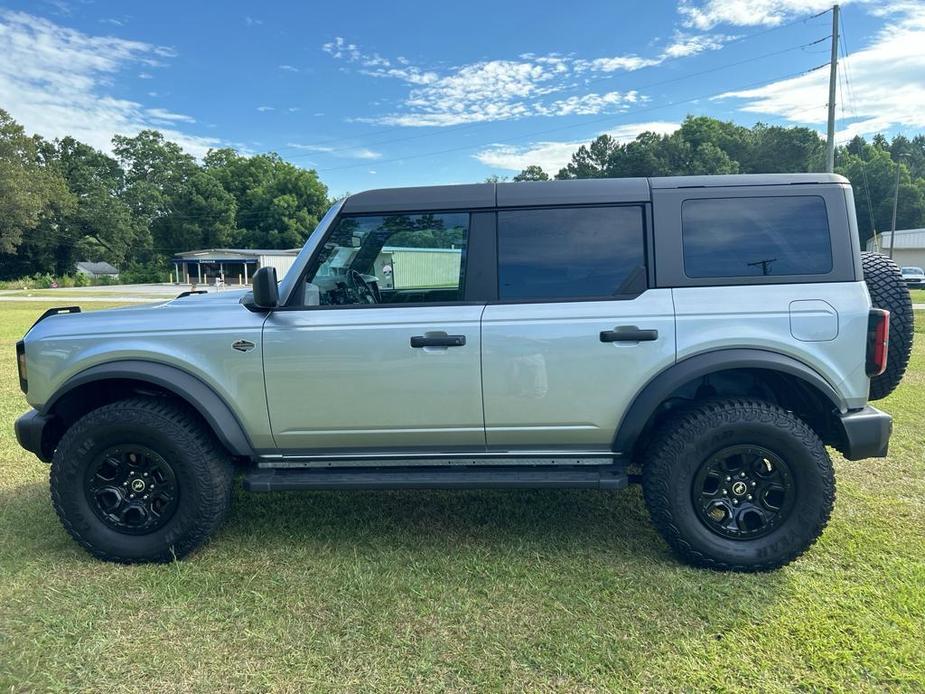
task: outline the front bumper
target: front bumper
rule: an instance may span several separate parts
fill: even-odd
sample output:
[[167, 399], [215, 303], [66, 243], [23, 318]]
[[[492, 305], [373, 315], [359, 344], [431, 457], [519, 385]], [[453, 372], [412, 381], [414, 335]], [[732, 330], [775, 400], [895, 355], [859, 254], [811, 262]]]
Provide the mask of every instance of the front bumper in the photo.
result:
[[48, 433], [50, 433], [52, 418], [41, 414], [33, 408], [20, 416], [16, 421], [14, 427], [17, 440], [22, 448], [33, 453], [44, 462], [50, 462], [54, 451], [50, 450]]
[[862, 409], [849, 412], [838, 416], [842, 431], [842, 445], [838, 448], [848, 460], [858, 460], [875, 457], [887, 457], [889, 440], [892, 430], [892, 416], [871, 406], [867, 406]]

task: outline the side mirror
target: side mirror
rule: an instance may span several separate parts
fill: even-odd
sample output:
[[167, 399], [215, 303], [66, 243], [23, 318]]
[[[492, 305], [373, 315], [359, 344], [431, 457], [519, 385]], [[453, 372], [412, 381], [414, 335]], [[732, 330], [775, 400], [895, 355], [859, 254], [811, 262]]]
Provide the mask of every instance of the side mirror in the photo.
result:
[[279, 297], [276, 270], [274, 266], [260, 268], [253, 276], [253, 303], [257, 308], [266, 310], [276, 308], [279, 303]]

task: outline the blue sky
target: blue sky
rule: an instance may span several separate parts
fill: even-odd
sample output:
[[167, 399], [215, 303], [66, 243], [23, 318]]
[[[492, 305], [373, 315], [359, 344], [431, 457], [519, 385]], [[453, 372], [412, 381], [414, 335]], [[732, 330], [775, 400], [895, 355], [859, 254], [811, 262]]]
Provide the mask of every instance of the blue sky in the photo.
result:
[[[511, 176], [531, 162], [554, 174], [576, 147], [605, 131], [626, 140], [643, 130], [672, 131], [687, 113], [709, 115], [750, 125], [757, 121], [824, 128], [827, 70], [810, 70], [828, 61], [831, 14], [806, 19], [829, 6], [816, 0], [703, 0], [564, 3], [560, 1], [439, 3], [281, 2], [109, 2], [102, 0], [0, 0], [0, 104], [29, 130], [52, 138], [70, 134], [105, 150], [113, 133], [133, 134], [143, 127], [158, 127], [197, 156], [215, 146], [232, 146], [249, 153], [276, 151], [295, 164], [316, 169], [334, 194], [384, 186], [477, 181], [493, 174]], [[925, 2], [856, 0], [842, 4], [848, 61], [838, 96], [839, 139], [876, 132], [915, 134], [925, 129]]]

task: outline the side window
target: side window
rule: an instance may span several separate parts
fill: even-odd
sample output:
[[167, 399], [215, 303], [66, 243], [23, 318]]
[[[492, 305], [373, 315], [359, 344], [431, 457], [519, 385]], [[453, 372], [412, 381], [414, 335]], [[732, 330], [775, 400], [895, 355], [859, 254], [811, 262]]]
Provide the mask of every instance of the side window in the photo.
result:
[[710, 198], [683, 201], [681, 210], [684, 269], [687, 276], [693, 278], [709, 278], [827, 274], [833, 267], [831, 242], [825, 201], [817, 196]]
[[450, 302], [463, 300], [463, 282], [469, 221], [469, 213], [430, 213], [426, 214], [347, 217], [338, 222], [306, 276], [304, 305], [388, 304], [428, 302]]
[[506, 301], [621, 298], [639, 295], [646, 287], [645, 249], [643, 213], [641, 206], [624, 207], [570, 208], [501, 211], [498, 218], [499, 298]]

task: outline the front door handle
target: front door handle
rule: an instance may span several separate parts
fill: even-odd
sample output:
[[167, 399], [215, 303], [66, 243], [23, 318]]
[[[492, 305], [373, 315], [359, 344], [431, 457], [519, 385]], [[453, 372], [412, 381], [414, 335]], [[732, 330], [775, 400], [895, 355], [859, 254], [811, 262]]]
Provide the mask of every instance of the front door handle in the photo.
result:
[[438, 335], [436, 336], [414, 336], [410, 338], [410, 344], [412, 348], [437, 347], [454, 347], [463, 346], [467, 343], [465, 335]]
[[654, 329], [640, 329], [635, 326], [620, 327], [615, 330], [609, 330], [601, 331], [599, 336], [601, 342], [629, 342], [652, 341], [657, 340], [658, 336], [658, 330]]

